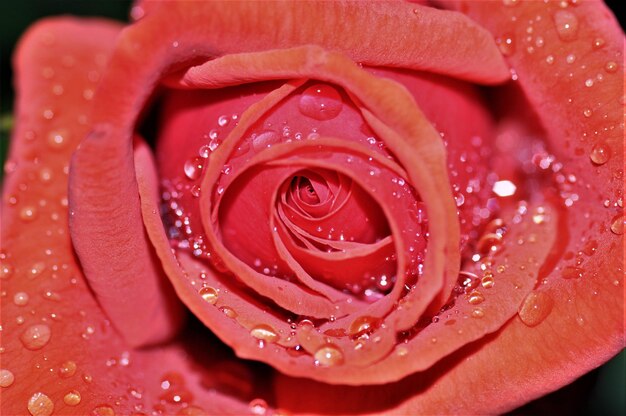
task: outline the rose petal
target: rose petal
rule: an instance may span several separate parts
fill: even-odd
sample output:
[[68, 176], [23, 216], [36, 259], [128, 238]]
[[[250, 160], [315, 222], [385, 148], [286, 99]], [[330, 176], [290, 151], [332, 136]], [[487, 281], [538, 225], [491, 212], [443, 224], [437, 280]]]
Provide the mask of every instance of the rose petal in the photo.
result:
[[[212, 350], [202, 368], [190, 359], [183, 345], [179, 344], [156, 350], [136, 351], [118, 333], [93, 297], [74, 255], [68, 232], [67, 187], [67, 169], [71, 153], [88, 129], [89, 118], [86, 110], [120, 29], [118, 24], [101, 20], [80, 20], [64, 18], [39, 22], [25, 35], [16, 54], [17, 88], [18, 95], [16, 123], [8, 166], [12, 166], [3, 190], [1, 272], [3, 297], [2, 304], [2, 414], [27, 414], [53, 410], [54, 414], [131, 413], [144, 409], [153, 409], [172, 414], [182, 410], [186, 401], [190, 408], [209, 409], [213, 412], [239, 414], [249, 411], [248, 404], [217, 393], [225, 385], [219, 378], [222, 371], [208, 372], [215, 361], [228, 359], [228, 354], [216, 347]], [[213, 386], [210, 392], [199, 381], [203, 378]], [[162, 382], [171, 381], [171, 388], [164, 390]], [[14, 377], [8, 385], [5, 369]], [[173, 392], [181, 397], [179, 404], [174, 401]], [[41, 402], [42, 408], [32, 406]]]

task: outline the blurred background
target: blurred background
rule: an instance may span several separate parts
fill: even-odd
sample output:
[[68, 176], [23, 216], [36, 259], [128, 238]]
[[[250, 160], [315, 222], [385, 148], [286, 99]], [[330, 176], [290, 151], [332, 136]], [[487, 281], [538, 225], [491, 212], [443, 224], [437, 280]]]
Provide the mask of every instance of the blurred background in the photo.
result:
[[[29, 25], [42, 17], [66, 14], [86, 16], [101, 16], [123, 21], [127, 21], [131, 3], [129, 0], [37, 0], [10, 1], [0, 0], [0, 164], [5, 162], [12, 120], [11, 116], [13, 100], [11, 58], [16, 42]], [[621, 416], [626, 415], [626, 354], [623, 350], [618, 356], [600, 368], [585, 375], [568, 386], [513, 411], [511, 415], [594, 415]], [[624, 16], [617, 13], [622, 0], [606, 1], [618, 17], [623, 29], [624, 25]]]

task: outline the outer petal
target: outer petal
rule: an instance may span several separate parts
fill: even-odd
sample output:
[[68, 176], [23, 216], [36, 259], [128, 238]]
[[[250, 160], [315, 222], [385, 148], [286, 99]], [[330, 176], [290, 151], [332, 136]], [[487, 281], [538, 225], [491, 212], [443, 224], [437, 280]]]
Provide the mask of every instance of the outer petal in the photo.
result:
[[[606, 361], [624, 347], [624, 253], [622, 200], [623, 196], [623, 65], [623, 38], [614, 19], [600, 2], [569, 2], [565, 10], [561, 9], [562, 2], [508, 2], [509, 8], [501, 2], [468, 2], [461, 3], [460, 8], [504, 40], [510, 36], [517, 49], [508, 59], [515, 70], [521, 85], [547, 131], [552, 150], [576, 180], [572, 190], [579, 199], [569, 210], [567, 225], [561, 229], [566, 256], [545, 272], [540, 288], [542, 295], [530, 297], [526, 306], [541, 312], [532, 320], [514, 319], [500, 331], [453, 354], [426, 372], [416, 374], [387, 388], [329, 389], [322, 385], [299, 385], [290, 380], [290, 386], [281, 391], [279, 402], [284, 408], [296, 410], [299, 406], [284, 400], [291, 391], [307, 389], [309, 397], [340, 397], [346, 413], [391, 410], [398, 414], [465, 414], [502, 413], [564, 385]], [[567, 42], [558, 35], [565, 29], [554, 16], [559, 12], [571, 13], [577, 21], [576, 36]], [[599, 165], [592, 162], [590, 155], [597, 156], [598, 144], [610, 153], [608, 161]], [[532, 43], [526, 43], [527, 26], [532, 26]], [[581, 261], [580, 274], [570, 272], [577, 261]], [[568, 64], [570, 54], [574, 54], [576, 65]], [[301, 405], [309, 411], [314, 403], [306, 402]], [[543, 42], [540, 48], [535, 42], [540, 36]], [[587, 87], [587, 79], [592, 79], [592, 87]], [[530, 45], [534, 53], [527, 53]]]
[[[97, 20], [58, 19], [41, 22], [27, 34], [20, 45], [16, 61], [18, 80], [17, 124], [14, 133], [3, 197], [1, 266], [2, 300], [1, 330], [2, 360], [2, 414], [78, 414], [113, 414], [159, 410], [165, 413], [209, 409], [211, 413], [247, 413], [249, 406], [218, 393], [226, 384], [218, 365], [230, 356], [218, 348], [203, 351], [209, 358], [200, 365], [191, 361], [184, 345], [175, 345], [152, 351], [134, 351], [113, 327], [92, 296], [74, 255], [68, 233], [67, 188], [67, 170], [71, 152], [88, 129], [89, 117], [84, 113], [119, 30], [118, 24]], [[199, 340], [208, 344], [213, 338]]]

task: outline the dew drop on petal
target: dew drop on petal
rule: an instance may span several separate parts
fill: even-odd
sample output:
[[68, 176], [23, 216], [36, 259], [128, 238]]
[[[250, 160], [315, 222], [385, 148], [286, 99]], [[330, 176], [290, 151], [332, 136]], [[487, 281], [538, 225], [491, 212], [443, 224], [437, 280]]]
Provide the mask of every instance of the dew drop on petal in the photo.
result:
[[493, 287], [495, 283], [495, 282], [494, 278], [492, 274], [485, 274], [482, 278], [481, 280], [481, 284], [483, 288], [487, 288], [488, 289]]
[[348, 334], [352, 336], [359, 336], [371, 332], [376, 329], [379, 324], [380, 319], [369, 316], [360, 316], [353, 321], [348, 329]]
[[64, 403], [70, 406], [75, 406], [79, 404], [81, 400], [81, 396], [79, 392], [75, 390], [72, 390], [65, 395], [63, 399]]
[[4, 388], [8, 387], [12, 385], [15, 379], [14, 380], [14, 375], [10, 370], [4, 369], [0, 369], [0, 387]]
[[566, 41], [571, 41], [577, 38], [578, 20], [576, 16], [572, 13], [568, 11], [564, 10], [560, 10], [554, 13], [553, 18], [556, 30], [558, 35], [561, 40]]
[[9, 265], [11, 264], [4, 263], [0, 266], [0, 279], [7, 279], [13, 275], [13, 270], [14, 272], [13, 266]]
[[483, 318], [484, 316], [484, 311], [482, 308], [478, 307], [478, 308], [473, 309], [471, 314], [472, 318]]
[[518, 309], [518, 315], [524, 324], [530, 327], [536, 326], [546, 319], [552, 310], [554, 303], [553, 298], [545, 292], [533, 291], [528, 294]]
[[27, 304], [29, 300], [29, 296], [27, 293], [23, 292], [17, 292], [14, 296], [14, 301], [15, 305], [22, 306], [26, 305]]
[[280, 137], [277, 132], [271, 130], [267, 130], [260, 133], [256, 134], [252, 136], [252, 146], [255, 151], [259, 151], [270, 147], [279, 141]]
[[477, 305], [481, 303], [485, 300], [484, 296], [478, 291], [477, 290], [473, 290], [469, 295], [468, 300], [469, 303], [473, 305]]
[[63, 363], [59, 369], [59, 376], [63, 378], [68, 378], [74, 375], [76, 371], [77, 367], [76, 363], [73, 361], [67, 361]]
[[238, 316], [237, 312], [233, 309], [227, 306], [223, 306], [218, 309], [228, 317], [232, 319], [236, 318]]
[[49, 326], [44, 324], [37, 324], [31, 326], [21, 335], [20, 339], [22, 343], [27, 349], [32, 350], [38, 350], [44, 347], [49, 341], [51, 336], [51, 332]]
[[606, 163], [610, 158], [610, 148], [606, 144], [602, 143], [596, 143], [593, 147], [589, 156], [592, 162], [597, 165], [601, 165]]
[[194, 180], [199, 178], [201, 174], [202, 170], [204, 166], [201, 158], [194, 158], [194, 159], [186, 161], [184, 165], [184, 172], [186, 177], [191, 180]]
[[207, 303], [214, 304], [217, 302], [218, 296], [218, 290], [212, 287], [208, 286], [200, 289], [198, 293], [199, 293], [203, 300], [207, 302]]
[[54, 405], [51, 399], [45, 394], [41, 392], [36, 392], [38, 393], [33, 394], [28, 401], [27, 406], [29, 413], [33, 416], [48, 416], [52, 414], [54, 409]]
[[314, 355], [314, 365], [322, 367], [328, 367], [340, 365], [344, 362], [344, 356], [342, 351], [337, 347], [331, 344], [326, 344], [317, 350]]
[[613, 233], [617, 235], [623, 235], [624, 233], [624, 226], [625, 218], [623, 214], [620, 214], [613, 218], [610, 228]]
[[265, 415], [268, 409], [268, 404], [262, 399], [256, 398], [258, 399], [254, 399], [249, 403], [249, 407], [252, 414], [257, 415]]
[[260, 324], [253, 327], [250, 331], [251, 336], [260, 340], [268, 342], [276, 342], [279, 337], [274, 328], [269, 325], [265, 324]]
[[616, 62], [614, 61], [610, 61], [605, 64], [605, 68], [606, 72], [610, 73], [614, 73], [617, 72], [618, 66]]
[[306, 116], [321, 121], [333, 119], [341, 112], [343, 105], [341, 96], [337, 90], [330, 86], [322, 84], [316, 84], [306, 89], [302, 94], [300, 98], [299, 105], [300, 112]]
[[92, 415], [97, 416], [115, 416], [115, 413], [113, 409], [109, 406], [103, 405], [105, 406], [99, 406], [93, 409], [92, 414]]

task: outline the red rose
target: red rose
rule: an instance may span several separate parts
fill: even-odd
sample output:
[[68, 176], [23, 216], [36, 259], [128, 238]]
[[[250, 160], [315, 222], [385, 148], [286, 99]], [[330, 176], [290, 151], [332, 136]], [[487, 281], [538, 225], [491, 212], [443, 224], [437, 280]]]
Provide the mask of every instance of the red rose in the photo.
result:
[[[3, 199], [2, 278], [2, 413], [150, 414], [265, 413], [276, 407], [291, 413], [472, 413], [503, 412], [561, 386], [609, 359], [624, 347], [623, 264], [623, 146], [621, 32], [601, 2], [444, 2], [467, 15], [405, 3], [197, 3], [187, 2], [145, 3], [132, 9], [137, 22], [125, 28], [104, 21], [52, 20], [40, 23], [26, 35], [17, 54], [18, 92], [17, 122]], [[237, 359], [219, 339], [239, 357], [264, 362], [268, 367]]]

